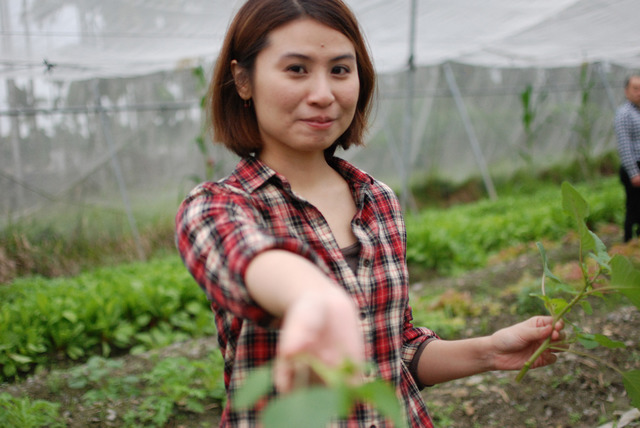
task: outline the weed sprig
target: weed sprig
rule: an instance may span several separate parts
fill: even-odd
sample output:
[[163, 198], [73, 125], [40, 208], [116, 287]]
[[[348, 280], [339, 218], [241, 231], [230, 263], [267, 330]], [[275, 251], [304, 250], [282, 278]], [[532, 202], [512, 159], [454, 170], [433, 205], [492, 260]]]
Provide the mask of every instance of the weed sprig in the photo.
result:
[[[541, 243], [537, 244], [542, 257], [543, 269], [541, 284], [541, 294], [536, 296], [541, 298], [555, 322], [562, 320], [569, 323], [568, 315], [575, 306], [580, 305], [587, 314], [591, 314], [591, 306], [587, 298], [595, 297], [603, 299], [610, 295], [617, 294], [624, 296], [640, 310], [640, 271], [625, 257], [621, 255], [610, 256], [604, 244], [597, 235], [588, 228], [586, 221], [589, 214], [589, 205], [573, 186], [566, 182], [562, 186], [563, 210], [575, 222], [580, 242], [579, 254], [578, 256], [583, 278], [582, 285], [577, 290], [567, 285], [551, 272], [545, 250]], [[609, 367], [621, 375], [625, 388], [633, 406], [640, 408], [640, 370], [623, 371], [614, 365], [589, 354], [568, 348], [568, 352], [591, 358], [598, 363]], [[608, 348], [620, 348], [625, 347], [624, 343], [613, 340], [603, 334], [593, 334], [584, 332], [577, 324], [571, 323], [576, 337], [564, 345], [579, 342], [586, 348], [601, 346]], [[537, 358], [546, 350], [559, 348], [557, 344], [552, 344], [549, 337], [531, 357], [517, 375], [516, 380], [521, 381]], [[546, 283], [546, 278], [557, 285], [552, 290]]]

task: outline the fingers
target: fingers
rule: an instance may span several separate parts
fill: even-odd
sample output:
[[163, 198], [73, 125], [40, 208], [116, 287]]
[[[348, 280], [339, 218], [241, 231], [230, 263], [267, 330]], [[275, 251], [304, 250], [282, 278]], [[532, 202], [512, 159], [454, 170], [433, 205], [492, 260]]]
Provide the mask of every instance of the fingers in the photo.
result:
[[292, 388], [294, 373], [294, 369], [290, 366], [290, 362], [283, 358], [277, 358], [275, 361], [273, 374], [274, 384], [277, 391], [284, 393], [289, 392]]
[[532, 366], [532, 368], [538, 368], [553, 364], [557, 361], [557, 356], [553, 353], [546, 351], [540, 356]]
[[310, 294], [293, 303], [285, 314], [278, 343], [277, 356], [274, 368], [274, 382], [277, 389], [282, 392], [287, 392], [294, 388], [319, 382], [320, 378], [309, 365], [313, 361], [327, 367], [337, 367], [348, 361], [359, 367], [365, 360], [364, 343], [360, 328], [355, 305], [345, 292], [333, 293], [329, 291], [318, 294]]
[[274, 383], [276, 390], [282, 393], [286, 393], [298, 388], [300, 388], [315, 384], [323, 383], [321, 377], [316, 373], [312, 369], [307, 363], [298, 358], [277, 358], [274, 367]]
[[551, 340], [553, 341], [564, 340], [565, 336], [563, 331], [564, 327], [564, 321], [561, 319], [556, 322], [552, 328], [553, 317], [549, 316], [534, 316], [523, 323], [535, 326], [531, 332], [534, 336], [533, 339], [545, 339], [551, 335]]

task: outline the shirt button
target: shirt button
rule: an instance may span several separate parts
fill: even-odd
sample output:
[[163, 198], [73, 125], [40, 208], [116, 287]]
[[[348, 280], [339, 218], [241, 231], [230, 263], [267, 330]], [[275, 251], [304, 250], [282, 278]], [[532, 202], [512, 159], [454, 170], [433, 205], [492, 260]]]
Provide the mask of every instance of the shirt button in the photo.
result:
[[361, 218], [360, 220], [359, 218], [355, 220], [355, 224], [358, 226], [360, 226], [362, 223]]
[[371, 261], [369, 259], [365, 259], [363, 262], [363, 264], [365, 267], [369, 267], [371, 265]]
[[360, 310], [359, 316], [361, 320], [362, 320], [366, 319], [368, 314], [367, 311], [363, 310], [361, 312]]

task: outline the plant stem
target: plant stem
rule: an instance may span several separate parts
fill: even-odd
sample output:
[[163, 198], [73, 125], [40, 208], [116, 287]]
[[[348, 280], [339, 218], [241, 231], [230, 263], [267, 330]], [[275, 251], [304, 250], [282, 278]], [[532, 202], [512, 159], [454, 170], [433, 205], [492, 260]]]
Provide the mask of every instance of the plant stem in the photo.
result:
[[[551, 334], [539, 347], [524, 365], [516, 377], [516, 381], [520, 382], [529, 370], [535, 361], [539, 358], [542, 353], [550, 347], [551, 339]], [[582, 291], [578, 294], [558, 313], [553, 315], [553, 320], [552, 325], [555, 329], [555, 324], [574, 306], [585, 296], [587, 295], [590, 283], [586, 282]]]
[[[616, 366], [609, 362], [605, 360], [590, 354], [588, 354], [573, 350], [567, 350], [567, 352], [570, 352], [576, 355], [594, 360], [603, 365], [607, 366], [618, 373], [619, 375], [624, 376], [624, 372], [621, 370]], [[560, 348], [550, 347], [553, 349], [563, 350], [564, 349]]]

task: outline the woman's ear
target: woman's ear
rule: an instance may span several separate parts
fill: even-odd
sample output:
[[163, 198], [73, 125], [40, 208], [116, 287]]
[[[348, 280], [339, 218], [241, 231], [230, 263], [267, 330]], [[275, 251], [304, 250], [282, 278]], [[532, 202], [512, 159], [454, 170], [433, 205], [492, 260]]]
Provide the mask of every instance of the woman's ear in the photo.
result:
[[244, 100], [248, 100], [252, 97], [250, 81], [247, 70], [242, 67], [238, 64], [237, 60], [231, 60], [231, 71], [234, 81], [236, 89], [240, 97]]

